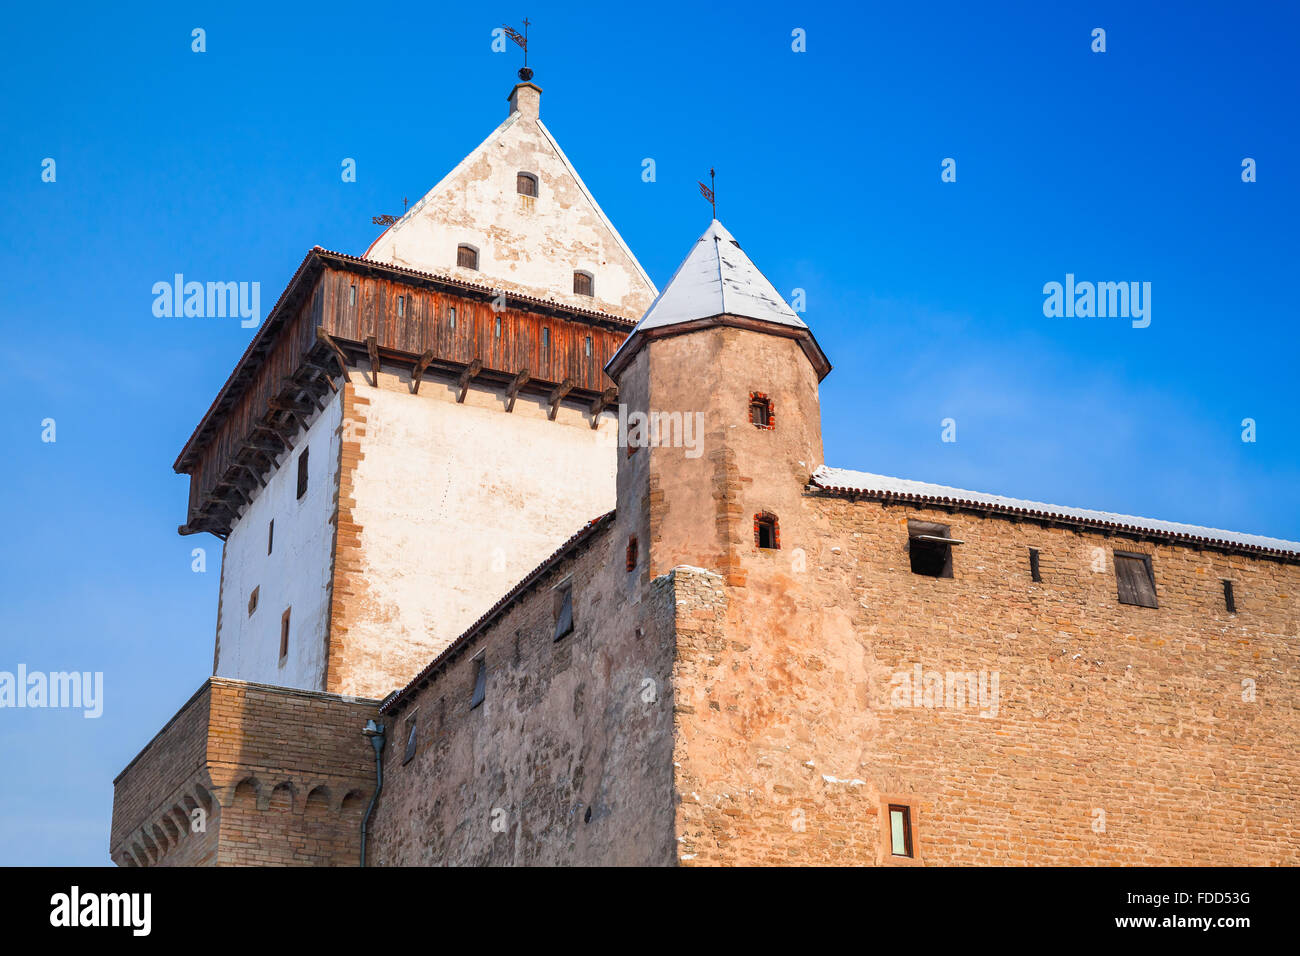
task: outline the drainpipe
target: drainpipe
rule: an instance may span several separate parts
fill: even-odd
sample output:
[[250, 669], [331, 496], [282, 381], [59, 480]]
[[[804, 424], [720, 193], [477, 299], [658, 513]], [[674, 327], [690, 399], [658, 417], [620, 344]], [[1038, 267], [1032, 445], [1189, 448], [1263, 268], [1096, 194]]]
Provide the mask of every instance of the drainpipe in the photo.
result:
[[364, 868], [366, 864], [366, 843], [368, 823], [372, 812], [382, 789], [383, 782], [382, 761], [382, 754], [385, 744], [384, 725], [372, 719], [367, 721], [366, 725], [362, 732], [364, 736], [369, 737], [375, 754], [376, 774], [377, 783], [375, 791], [364, 815], [361, 826], [360, 867]]

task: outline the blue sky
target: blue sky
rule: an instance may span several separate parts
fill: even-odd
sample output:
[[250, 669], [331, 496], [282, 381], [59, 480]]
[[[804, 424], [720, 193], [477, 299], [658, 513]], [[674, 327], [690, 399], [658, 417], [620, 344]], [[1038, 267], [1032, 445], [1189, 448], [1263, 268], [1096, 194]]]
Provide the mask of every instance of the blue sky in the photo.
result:
[[[822, 391], [829, 464], [1028, 498], [1300, 539], [1295, 282], [1300, 190], [1296, 158], [1297, 14], [1290, 5], [1112, 4], [546, 4], [500, 9], [471, 4], [315, 3], [290, 6], [251, 4], [14, 7], [0, 39], [0, 207], [5, 373], [0, 379], [7, 535], [0, 556], [0, 669], [104, 671], [104, 716], [92, 721], [71, 710], [0, 710], [0, 863], [106, 864], [113, 778], [211, 672], [221, 543], [209, 536], [180, 538], [188, 484], [170, 465], [252, 335], [234, 319], [155, 319], [151, 286], [174, 275], [261, 283], [264, 313], [313, 244], [359, 255], [379, 231], [369, 219], [421, 196], [502, 120], [519, 56], [491, 52], [491, 29], [529, 16], [543, 118], [653, 279], [662, 286], [709, 219], [694, 182], [718, 168], [719, 216], [782, 293], [806, 289], [806, 317], [835, 366]], [[1043, 285], [1069, 273], [1082, 280], [1151, 282], [1152, 323], [1043, 317]], [[207, 548], [208, 573], [191, 572], [193, 547]], [[190, 52], [192, 28], [206, 29], [207, 53]], [[1257, 160], [1258, 182], [1241, 182], [1242, 158]], [[1094, 27], [1107, 30], [1105, 54], [1089, 50]], [[357, 159], [357, 182], [341, 182], [343, 158]], [[957, 160], [957, 182], [939, 181], [945, 157]], [[942, 419], [957, 421], [957, 442], [941, 442]], [[1242, 418], [1257, 421], [1257, 442], [1242, 442]], [[56, 159], [56, 182], [41, 182], [43, 158]], [[56, 419], [57, 442], [41, 442], [44, 418]], [[657, 182], [641, 181], [644, 158], [656, 160]], [[791, 51], [794, 29], [806, 30], [806, 52]]]

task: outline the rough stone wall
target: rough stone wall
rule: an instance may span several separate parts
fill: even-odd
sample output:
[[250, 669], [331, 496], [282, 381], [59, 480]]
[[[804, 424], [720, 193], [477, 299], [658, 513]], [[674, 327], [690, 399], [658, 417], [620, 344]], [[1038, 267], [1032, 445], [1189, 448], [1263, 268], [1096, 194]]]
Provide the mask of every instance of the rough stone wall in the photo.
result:
[[[520, 94], [505, 122], [394, 225], [375, 241], [365, 257], [571, 305], [639, 319], [655, 296], [654, 286], [585, 190], [539, 119], [539, 98], [531, 85], [520, 85]], [[573, 273], [579, 269], [594, 275], [594, 296], [575, 295]], [[462, 242], [478, 249], [478, 269], [465, 268], [457, 264], [457, 248]], [[517, 193], [517, 175], [522, 171], [538, 178], [538, 194], [534, 199]]]
[[545, 400], [521, 394], [508, 414], [502, 390], [472, 386], [459, 404], [457, 381], [424, 379], [417, 394], [411, 394], [409, 373], [386, 368], [372, 387], [368, 371], [354, 370], [345, 391], [328, 682], [329, 691], [381, 697], [405, 683], [577, 529], [614, 506], [617, 416], [607, 411], [594, 431], [585, 410], [563, 405], [552, 422]]
[[[678, 715], [677, 763], [682, 860], [697, 863], [1052, 864], [1293, 865], [1300, 861], [1300, 746], [1296, 657], [1300, 571], [1296, 565], [1115, 538], [999, 518], [809, 496], [804, 510], [783, 518], [781, 551], [745, 554], [746, 585], [688, 599], [709, 626], [678, 633], [677, 696], [691, 707]], [[951, 580], [912, 574], [907, 549], [907, 517], [948, 524], [957, 539]], [[1160, 607], [1153, 609], [1118, 603], [1113, 549], [1151, 554]], [[889, 854], [885, 808], [892, 802], [911, 807], [915, 855], [912, 861]], [[916, 664], [945, 681], [936, 699], [902, 691], [901, 673], [914, 677]], [[970, 684], [949, 674], [985, 673], [986, 706], [965, 704], [945, 692]], [[1220, 582], [1234, 579], [1238, 612], [1227, 613]], [[1030, 580], [1029, 547], [1040, 549], [1043, 582]], [[991, 708], [993, 673], [998, 675], [998, 704]]]
[[[121, 865], [357, 865], [361, 814], [375, 787], [373, 751], [361, 732], [366, 720], [377, 715], [377, 702], [212, 677], [116, 780], [111, 857]], [[203, 809], [201, 830], [193, 827], [195, 806]]]
[[[402, 708], [385, 716], [389, 734], [384, 786], [374, 817], [370, 852], [376, 865], [445, 865], [668, 864], [673, 862], [672, 721], [669, 697], [674, 606], [669, 578], [642, 587], [638, 570], [625, 570], [625, 531], [616, 522], [599, 531], [578, 554], [562, 562], [477, 637]], [[554, 642], [555, 586], [568, 577], [574, 584], [574, 631]], [[481, 654], [487, 668], [486, 699], [470, 709], [476, 660]], [[418, 730], [415, 757], [403, 764], [412, 717]]]

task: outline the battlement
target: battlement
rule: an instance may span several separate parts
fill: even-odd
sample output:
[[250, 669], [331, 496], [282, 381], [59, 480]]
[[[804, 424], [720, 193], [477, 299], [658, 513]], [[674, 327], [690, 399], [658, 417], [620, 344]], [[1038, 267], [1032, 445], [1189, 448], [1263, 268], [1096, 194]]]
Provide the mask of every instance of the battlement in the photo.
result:
[[250, 865], [356, 865], [359, 857], [361, 816], [374, 791], [373, 751], [360, 730], [377, 712], [378, 702], [215, 677], [209, 679], [116, 778], [109, 856], [120, 866]]

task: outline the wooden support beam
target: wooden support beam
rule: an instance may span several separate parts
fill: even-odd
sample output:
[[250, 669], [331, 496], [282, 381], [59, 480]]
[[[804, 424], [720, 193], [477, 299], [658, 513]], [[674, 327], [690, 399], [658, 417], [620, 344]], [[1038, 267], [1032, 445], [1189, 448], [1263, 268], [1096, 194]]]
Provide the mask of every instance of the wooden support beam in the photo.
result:
[[411, 393], [418, 394], [423, 374], [433, 360], [435, 354], [434, 350], [431, 349], [424, 352], [417, 360], [412, 371], [412, 378]]
[[342, 350], [335, 340], [326, 332], [323, 326], [318, 326], [316, 334], [318, 340], [324, 342], [333, 352], [339, 364], [345, 383], [350, 382], [350, 377], [346, 357]]
[[328, 387], [331, 393], [336, 393], [338, 388], [337, 384], [333, 381], [333, 376], [327, 368], [317, 364], [308, 360], [304, 360], [303, 365], [317, 371], [324, 380]]
[[285, 393], [268, 398], [268, 408], [277, 411], [304, 414], [314, 410], [314, 404], [300, 399], [293, 399], [285, 397]]
[[464, 371], [460, 377], [459, 382], [459, 391], [456, 399], [457, 403], [463, 403], [467, 393], [470, 381], [482, 371], [483, 363], [476, 357]]
[[513, 412], [517, 396], [521, 388], [529, 382], [530, 378], [530, 374], [529, 369], [525, 368], [519, 371], [507, 389], [507, 405], [505, 411], [509, 413]]
[[372, 385], [377, 388], [378, 386], [378, 376], [380, 365], [377, 343], [377, 339], [375, 335], [371, 335], [366, 338], [365, 342], [371, 363]]
[[611, 387], [605, 389], [593, 402], [591, 406], [591, 427], [593, 430], [598, 427], [600, 414], [608, 407], [614, 404], [617, 400], [618, 391], [617, 387]]
[[254, 468], [251, 464], [243, 461], [236, 461], [235, 466], [242, 469], [253, 476], [259, 487], [265, 487], [266, 482], [259, 471]]
[[548, 400], [550, 407], [548, 415], [548, 420], [554, 420], [557, 414], [559, 405], [574, 387], [573, 379], [567, 376], [564, 381], [557, 386], [551, 393]]

